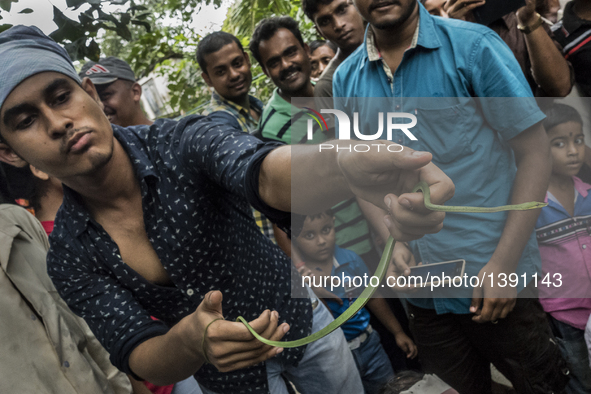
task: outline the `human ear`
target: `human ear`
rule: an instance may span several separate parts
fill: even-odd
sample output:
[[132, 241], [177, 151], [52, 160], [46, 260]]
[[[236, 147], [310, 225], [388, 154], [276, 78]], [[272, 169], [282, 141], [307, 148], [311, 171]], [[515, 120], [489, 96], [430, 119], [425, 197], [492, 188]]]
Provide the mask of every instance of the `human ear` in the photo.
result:
[[85, 77], [82, 81], [81, 87], [84, 90], [92, 97], [95, 102], [97, 102], [101, 110], [104, 111], [104, 105], [100, 99], [100, 97], [93, 82], [87, 77]]
[[135, 102], [139, 102], [141, 98], [142, 92], [142, 88], [140, 84], [136, 82], [133, 85], [131, 88], [133, 94], [133, 98]]
[[1, 161], [15, 167], [25, 167], [28, 163], [17, 155], [8, 145], [4, 143], [0, 143], [0, 161]]
[[87, 93], [98, 103], [102, 106], [102, 103], [99, 96], [95, 86], [93, 82], [88, 77], [84, 77], [81, 83], [81, 85], [82, 89]]
[[49, 179], [49, 175], [44, 172], [39, 170], [35, 167], [32, 165], [30, 165], [30, 169], [34, 176], [44, 181], [46, 181]]

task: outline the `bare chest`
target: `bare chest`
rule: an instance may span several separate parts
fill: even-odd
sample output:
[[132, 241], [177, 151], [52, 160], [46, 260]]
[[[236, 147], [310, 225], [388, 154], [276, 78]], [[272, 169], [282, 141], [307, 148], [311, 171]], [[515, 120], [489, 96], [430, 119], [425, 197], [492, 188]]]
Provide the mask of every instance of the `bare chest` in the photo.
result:
[[144, 225], [143, 217], [140, 215], [133, 215], [118, 221], [108, 220], [101, 223], [103, 227], [117, 245], [123, 262], [130, 267], [147, 280], [155, 284], [166, 286], [172, 283], [147, 235]]

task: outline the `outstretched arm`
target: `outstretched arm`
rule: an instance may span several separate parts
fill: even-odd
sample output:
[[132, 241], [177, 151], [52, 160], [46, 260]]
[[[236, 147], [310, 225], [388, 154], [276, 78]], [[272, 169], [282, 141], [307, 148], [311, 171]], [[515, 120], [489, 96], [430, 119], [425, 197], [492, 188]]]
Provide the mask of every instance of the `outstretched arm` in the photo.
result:
[[[441, 230], [444, 213], [428, 211], [424, 206], [421, 193], [409, 193], [419, 180], [425, 181], [430, 187], [432, 199], [441, 204], [453, 196], [454, 188], [452, 181], [438, 168], [431, 163], [431, 154], [406, 148], [399, 152], [389, 152], [386, 148], [370, 152], [356, 152], [352, 149], [330, 149], [319, 151], [319, 145], [292, 145], [277, 148], [268, 154], [262, 163], [259, 176], [259, 193], [263, 201], [269, 206], [279, 210], [305, 214], [316, 213], [354, 195], [391, 213], [384, 219], [391, 235], [398, 240], [409, 240], [419, 238], [425, 234]], [[332, 145], [347, 148], [354, 146], [357, 142], [340, 140], [326, 143]], [[392, 142], [383, 141], [384, 145]]]

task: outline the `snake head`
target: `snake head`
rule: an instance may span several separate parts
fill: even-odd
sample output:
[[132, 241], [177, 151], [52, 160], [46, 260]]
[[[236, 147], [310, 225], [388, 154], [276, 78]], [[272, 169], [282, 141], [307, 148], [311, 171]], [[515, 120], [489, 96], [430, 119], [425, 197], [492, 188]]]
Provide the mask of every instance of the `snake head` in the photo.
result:
[[535, 201], [536, 202], [527, 203], [531, 205], [527, 206], [529, 207], [523, 208], [528, 210], [533, 209], [537, 209], [542, 208], [548, 206], [548, 203], [543, 202], [539, 202]]

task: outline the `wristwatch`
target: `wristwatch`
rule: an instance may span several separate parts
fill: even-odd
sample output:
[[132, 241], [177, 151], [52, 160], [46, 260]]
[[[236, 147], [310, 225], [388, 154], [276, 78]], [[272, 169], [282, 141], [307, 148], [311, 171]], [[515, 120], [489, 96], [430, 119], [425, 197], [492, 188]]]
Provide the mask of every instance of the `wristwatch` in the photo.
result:
[[525, 34], [527, 35], [531, 33], [541, 26], [543, 23], [543, 19], [539, 13], [536, 13], [537, 17], [537, 19], [535, 22], [528, 26], [524, 26], [520, 24], [518, 24], [517, 28]]

